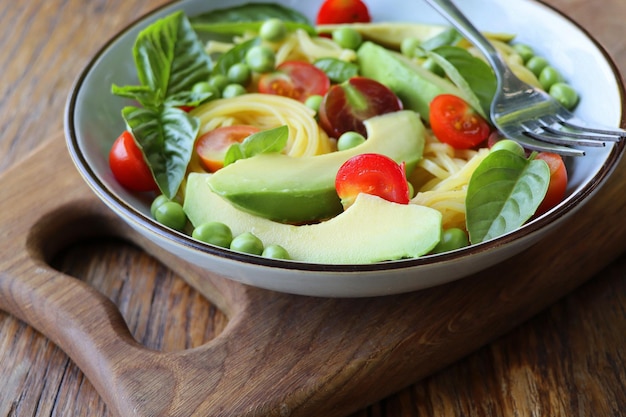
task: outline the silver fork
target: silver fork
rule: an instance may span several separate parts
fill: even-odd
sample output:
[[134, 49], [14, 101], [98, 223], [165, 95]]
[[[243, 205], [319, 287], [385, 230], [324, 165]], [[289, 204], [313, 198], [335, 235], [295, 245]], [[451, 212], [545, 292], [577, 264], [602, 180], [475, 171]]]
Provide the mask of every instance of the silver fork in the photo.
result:
[[581, 156], [586, 153], [582, 150], [570, 146], [605, 146], [605, 142], [615, 142], [626, 135], [626, 130], [602, 126], [592, 126], [585, 123], [564, 107], [547, 93], [524, 82], [514, 75], [496, 49], [454, 4], [451, 0], [425, 0], [449, 21], [464, 36], [482, 52], [494, 70], [497, 81], [497, 90], [491, 105], [490, 113], [491, 121], [503, 136], [516, 141], [529, 150], [553, 152], [570, 156]]

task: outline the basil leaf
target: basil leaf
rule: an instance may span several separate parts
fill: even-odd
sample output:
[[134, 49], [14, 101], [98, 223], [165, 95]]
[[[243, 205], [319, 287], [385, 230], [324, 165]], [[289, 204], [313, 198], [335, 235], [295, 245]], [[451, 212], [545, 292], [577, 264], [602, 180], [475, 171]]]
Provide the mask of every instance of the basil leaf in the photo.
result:
[[167, 98], [164, 104], [171, 107], [190, 106], [196, 107], [212, 98], [216, 98], [215, 94], [211, 92], [202, 92], [204, 93], [189, 91], [184, 91], [173, 95]]
[[157, 108], [160, 104], [160, 102], [155, 95], [153, 91], [150, 87], [144, 86], [118, 86], [114, 84], [111, 91], [115, 95], [126, 98], [134, 100], [138, 102], [143, 106], [151, 108]]
[[258, 132], [247, 137], [242, 143], [245, 156], [249, 158], [255, 155], [264, 153], [281, 152], [287, 144], [289, 131], [288, 126], [284, 125], [279, 127]]
[[289, 132], [288, 126], [284, 125], [273, 129], [264, 130], [253, 134], [249, 136], [241, 143], [237, 143], [230, 146], [224, 159], [224, 166], [234, 162], [239, 159], [249, 158], [259, 154], [281, 152], [287, 144]]
[[142, 152], [162, 193], [169, 198], [174, 198], [184, 178], [191, 156], [195, 139], [199, 129], [199, 120], [180, 110], [177, 106], [190, 105], [197, 105], [210, 98], [212, 94], [192, 92], [193, 86], [198, 82], [208, 79], [212, 70], [212, 62], [183, 12], [176, 12], [155, 22], [140, 32], [134, 45], [133, 54], [140, 86], [129, 86], [121, 87], [113, 85], [112, 92], [123, 97], [136, 99], [144, 108], [128, 106], [122, 110], [122, 115]]
[[224, 158], [223, 165], [224, 167], [231, 164], [240, 159], [244, 159], [245, 157], [244, 151], [241, 143], [235, 143], [230, 146], [227, 151]]
[[169, 198], [174, 198], [185, 176], [187, 167], [191, 157], [194, 142], [199, 129], [199, 121], [184, 111], [174, 107], [164, 107], [160, 110], [151, 109], [128, 106], [122, 110], [122, 115], [129, 129], [133, 134], [139, 146], [142, 150], [147, 162], [162, 193]]
[[474, 93], [480, 102], [482, 108], [486, 114], [489, 114], [490, 107], [497, 87], [497, 83], [495, 75], [491, 67], [483, 60], [473, 55], [465, 49], [458, 47], [447, 46], [438, 48], [434, 51], [452, 64], [467, 83], [469, 87]]
[[[237, 35], [243, 35], [249, 32], [254, 32], [258, 33], [261, 27], [264, 22], [256, 20], [255, 21], [245, 22], [237, 22], [227, 23], [223, 22], [217, 23], [206, 23], [198, 22], [193, 24], [192, 26], [196, 31], [215, 34], [228, 35], [236, 36]], [[307, 24], [291, 22], [287, 21], [283, 23], [288, 31], [294, 31], [301, 28], [311, 35], [315, 35], [317, 34], [314, 28]]]
[[212, 64], [211, 60], [204, 50], [204, 45], [200, 42], [183, 12], [177, 12], [154, 23], [140, 33], [136, 41], [133, 52], [141, 85], [150, 87], [156, 94], [163, 94], [162, 103], [168, 97], [191, 89], [195, 83], [209, 78]]
[[545, 196], [550, 180], [550, 172], [546, 162], [538, 159], [528, 159], [507, 150], [499, 150], [489, 154], [476, 169], [469, 182], [466, 199], [466, 219], [471, 243], [474, 244], [485, 241], [515, 230], [523, 225], [535, 212]]
[[120, 87], [113, 84], [112, 92], [123, 97], [135, 99], [144, 107], [156, 109], [167, 102], [172, 97], [177, 96], [176, 105], [192, 104], [197, 100], [192, 100], [188, 103], [182, 103], [179, 95], [191, 90], [194, 84], [209, 78], [213, 65], [211, 60], [183, 12], [177, 12], [155, 22], [140, 32], [133, 47], [133, 55], [139, 80], [141, 85]]
[[245, 62], [246, 53], [253, 47], [261, 43], [261, 37], [255, 37], [237, 45], [221, 55], [212, 71], [212, 75], [227, 75], [229, 68], [237, 63]]
[[270, 3], [249, 3], [244, 5], [215, 10], [198, 15], [191, 19], [194, 26], [199, 25], [211, 24], [229, 22], [260, 22], [272, 18], [277, 18], [285, 21], [309, 24], [307, 17], [295, 10], [278, 4]]
[[[427, 56], [431, 58], [438, 65], [443, 69], [446, 75], [461, 91], [463, 95], [463, 99], [482, 116], [488, 120], [489, 106], [485, 109], [482, 102], [478, 97], [465, 77], [460, 70], [467, 72], [468, 67], [458, 63], [463, 59], [457, 59], [457, 65], [461, 65], [457, 68], [454, 64], [439, 53], [434, 51], [427, 52]], [[490, 76], [495, 81], [495, 76], [489, 67], [487, 67], [488, 72], [481, 72], [486, 77]], [[465, 56], [464, 58], [466, 62], [472, 59], [478, 59], [471, 56], [466, 50], [469, 57]], [[459, 55], [463, 53], [461, 48], [451, 47], [457, 49]]]
[[353, 77], [358, 75], [359, 71], [358, 65], [354, 63], [348, 62], [335, 58], [321, 58], [314, 62], [315, 66], [325, 72], [326, 74], [333, 83], [341, 83]]
[[430, 51], [443, 46], [457, 45], [463, 38], [461, 34], [457, 30], [453, 28], [448, 28], [437, 35], [433, 37], [426, 40], [420, 44], [420, 48], [426, 51]]

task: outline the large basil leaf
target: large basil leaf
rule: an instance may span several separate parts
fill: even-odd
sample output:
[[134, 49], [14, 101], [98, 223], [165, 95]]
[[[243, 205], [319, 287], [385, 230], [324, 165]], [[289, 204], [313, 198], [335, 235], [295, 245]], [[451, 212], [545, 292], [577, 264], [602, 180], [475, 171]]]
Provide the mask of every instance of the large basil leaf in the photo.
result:
[[175, 12], [143, 29], [136, 40], [133, 51], [138, 77], [141, 85], [120, 87], [113, 84], [112, 93], [128, 98], [136, 99], [144, 108], [127, 107], [122, 110], [122, 114], [137, 143], [140, 147], [162, 193], [169, 198], [173, 198], [181, 184], [191, 157], [193, 146], [199, 127], [199, 121], [178, 108], [180, 106], [195, 106], [211, 98], [211, 94], [193, 92], [193, 86], [198, 82], [208, 80], [212, 70], [212, 62], [183, 12]]
[[117, 95], [135, 99], [145, 107], [156, 109], [165, 103], [170, 98], [181, 94], [190, 91], [196, 82], [208, 80], [213, 66], [210, 56], [204, 51], [204, 46], [197, 36], [183, 12], [176, 12], [155, 22], [139, 33], [133, 48], [133, 56], [141, 86], [129, 86], [121, 87], [113, 85], [112, 92]]
[[248, 32], [258, 32], [264, 21], [271, 18], [276, 18], [284, 21], [286, 28], [291, 31], [298, 29], [303, 29], [311, 35], [316, 35], [315, 29], [304, 15], [290, 8], [276, 4], [268, 3], [249, 3], [243, 5], [220, 9], [205, 13], [191, 18], [191, 22], [194, 29], [199, 32], [226, 35], [242, 35]]
[[277, 18], [287, 22], [294, 22], [304, 24], [310, 23], [306, 16], [295, 10], [278, 4], [270, 3], [249, 3], [243, 5], [220, 9], [215, 10], [198, 15], [192, 18], [191, 21], [194, 26], [223, 23], [228, 22], [262, 22], [267, 19], [273, 18]]
[[111, 90], [113, 94], [139, 102], [143, 106], [151, 108], [158, 108], [161, 104], [161, 98], [155, 94], [151, 88], [147, 86], [118, 86], [114, 84]]
[[532, 157], [528, 159], [507, 150], [498, 150], [490, 153], [475, 170], [469, 182], [466, 199], [466, 218], [471, 244], [485, 241], [515, 230], [524, 224], [535, 212], [546, 194], [550, 179], [550, 172], [546, 162]]
[[190, 160], [194, 142], [199, 129], [199, 120], [184, 111], [174, 107], [164, 107], [160, 110], [151, 109], [128, 106], [121, 111], [127, 125], [144, 154], [145, 158], [162, 193], [170, 199], [175, 196], [185, 175], [188, 164]]
[[496, 81], [494, 73], [488, 65], [478, 58], [474, 57], [466, 50], [462, 48], [449, 46], [445, 46], [426, 53], [433, 61], [443, 69], [446, 75], [463, 93], [463, 97], [479, 114], [488, 119], [489, 110], [496, 88]]
[[[249, 32], [258, 32], [264, 22], [256, 20], [257, 21], [245, 22], [234, 22], [230, 23], [226, 22], [214, 23], [194, 23], [193, 27], [196, 31], [214, 34], [227, 35], [235, 36], [236, 35], [242, 35]], [[288, 22], [283, 22], [288, 31], [294, 31], [297, 29], [302, 29], [311, 35], [315, 35], [317, 34], [314, 28], [307, 24]]]
[[181, 92], [191, 90], [194, 84], [200, 81], [206, 81], [210, 75], [212, 65], [210, 57], [204, 52], [204, 45], [200, 42], [183, 12], [178, 12], [158, 21], [140, 33], [136, 41], [133, 52], [139, 79], [142, 85], [150, 87], [154, 92], [163, 94], [163, 102], [166, 98]]
[[486, 114], [489, 114], [490, 107], [497, 87], [497, 83], [495, 75], [491, 67], [483, 60], [473, 55], [464, 48], [449, 46], [443, 46], [432, 51], [441, 56], [450, 62], [467, 83], [469, 87], [474, 93], [480, 102], [482, 108]]

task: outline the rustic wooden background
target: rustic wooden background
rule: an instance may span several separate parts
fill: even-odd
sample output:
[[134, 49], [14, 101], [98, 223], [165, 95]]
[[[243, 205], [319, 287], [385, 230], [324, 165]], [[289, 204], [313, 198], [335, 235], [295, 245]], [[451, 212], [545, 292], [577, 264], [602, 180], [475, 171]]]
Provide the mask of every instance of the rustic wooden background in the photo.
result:
[[[626, 254], [587, 284], [512, 332], [444, 370], [384, 400], [356, 413], [351, 417], [544, 416], [626, 416]], [[155, 0], [110, 1], [50, 0], [45, 2], [1, 0], [0, 8], [0, 173], [17, 162], [41, 142], [62, 130], [64, 105], [73, 80], [90, 57], [108, 38], [131, 21], [164, 2]], [[70, 247], [55, 259], [54, 266], [89, 283], [111, 298], [118, 305], [136, 338], [149, 347], [169, 351], [198, 346], [211, 339], [225, 327], [226, 319], [222, 313], [156, 260], [125, 242], [97, 240]], [[34, 329], [0, 311], [0, 416], [111, 416], [90, 383], [64, 353]], [[550, 4], [566, 12], [593, 34], [605, 46], [621, 69], [626, 72], [626, 3], [621, 0], [549, 0]], [[11, 199], [0, 190], [1, 198]], [[49, 186], [42, 177], [42, 187]]]

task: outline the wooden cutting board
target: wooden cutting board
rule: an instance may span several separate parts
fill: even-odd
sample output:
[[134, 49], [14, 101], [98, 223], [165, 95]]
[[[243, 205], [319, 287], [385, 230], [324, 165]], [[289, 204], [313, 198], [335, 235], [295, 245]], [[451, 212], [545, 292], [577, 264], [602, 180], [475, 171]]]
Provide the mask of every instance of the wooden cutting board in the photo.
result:
[[[433, 288], [403, 295], [358, 299], [330, 299], [289, 295], [248, 287], [200, 270], [162, 251], [135, 233], [98, 200], [78, 174], [67, 153], [62, 135], [57, 135], [0, 177], [0, 226], [0, 307], [39, 330], [68, 354], [91, 381], [113, 412], [121, 416], [212, 416], [343, 416], [381, 399], [459, 359], [526, 320], [597, 273], [626, 249], [626, 223], [622, 220], [626, 209], [626, 163], [621, 162], [613, 176], [585, 207], [538, 244], [510, 260], [468, 278]], [[137, 244], [179, 274], [226, 314], [230, 322], [218, 337], [201, 347], [179, 352], [160, 352], [147, 349], [134, 340], [117, 307], [97, 290], [48, 266], [56, 252], [86, 237], [119, 236]]]

